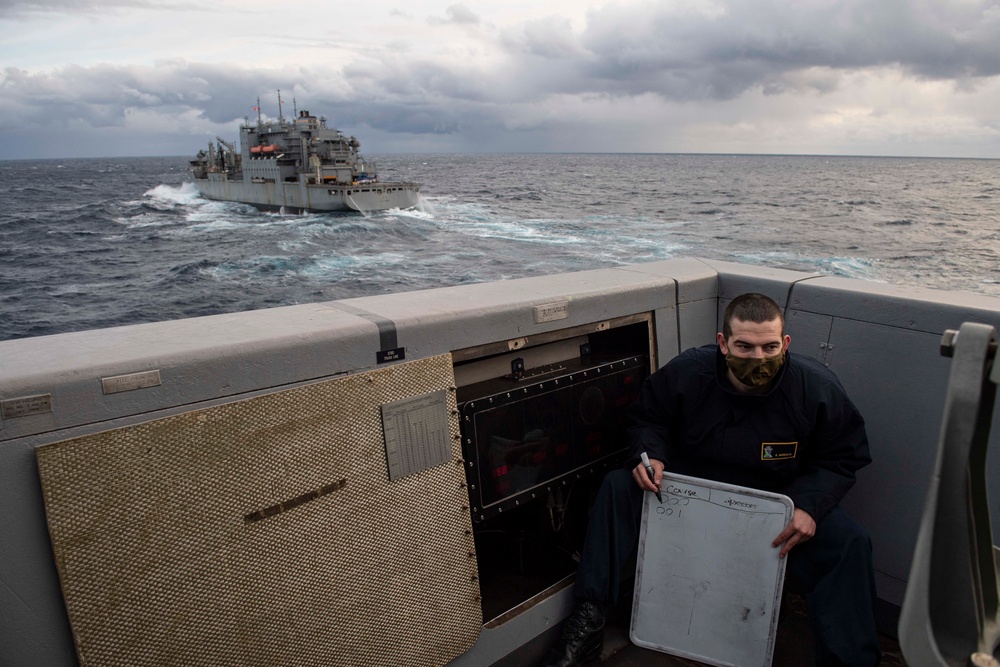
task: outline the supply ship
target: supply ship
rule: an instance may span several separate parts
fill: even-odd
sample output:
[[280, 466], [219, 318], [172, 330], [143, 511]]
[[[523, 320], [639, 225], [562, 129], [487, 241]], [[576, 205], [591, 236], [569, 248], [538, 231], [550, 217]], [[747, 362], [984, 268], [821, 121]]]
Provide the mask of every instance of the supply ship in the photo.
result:
[[240, 129], [240, 148], [218, 137], [217, 143], [209, 142], [208, 149], [200, 151], [190, 164], [195, 186], [204, 197], [214, 200], [247, 203], [261, 210], [294, 213], [308, 211], [370, 211], [411, 208], [418, 205], [420, 185], [412, 182], [380, 182], [375, 162], [368, 162], [358, 152], [360, 141], [326, 125], [326, 117], [315, 117], [305, 110], [299, 111], [291, 122], [280, 114], [280, 96], [278, 120], [262, 120], [259, 109], [257, 123], [244, 122]]

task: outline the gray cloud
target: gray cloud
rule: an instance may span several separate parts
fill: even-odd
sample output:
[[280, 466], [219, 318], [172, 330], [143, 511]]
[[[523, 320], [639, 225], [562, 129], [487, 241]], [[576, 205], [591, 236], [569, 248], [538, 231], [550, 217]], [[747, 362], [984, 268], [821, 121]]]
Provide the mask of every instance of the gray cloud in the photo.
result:
[[183, 0], [179, 2], [172, 2], [160, 0], [12, 0], [0, 3], [0, 18], [12, 18], [43, 14], [62, 14], [95, 15], [123, 9], [138, 9], [160, 11], [206, 11], [205, 6]]
[[446, 10], [447, 15], [450, 22], [464, 24], [479, 24], [480, 18], [465, 5], [457, 4], [449, 6]]
[[553, 16], [543, 19], [526, 22], [516, 27], [501, 31], [500, 42], [505, 50], [513, 54], [521, 53], [547, 59], [556, 59], [582, 57], [587, 54], [577, 35], [574, 34], [569, 19]]
[[438, 16], [431, 16], [426, 21], [431, 25], [445, 25], [449, 24], [461, 26], [479, 26], [481, 23], [481, 17], [463, 4], [449, 5], [445, 10], [446, 17], [442, 18]]
[[609, 81], [628, 94], [651, 91], [683, 99], [730, 99], [753, 87], [773, 84], [786, 74], [816, 67], [842, 71], [895, 65], [911, 75], [931, 79], [952, 79], [1000, 75], [1000, 8], [992, 2], [911, 3], [906, 0], [842, 0], [830, 3], [788, 3], [771, 0], [742, 0], [726, 3], [726, 12], [713, 16], [677, 12], [663, 7], [646, 9], [644, 15], [621, 11], [621, 7], [609, 6], [591, 14], [581, 42], [593, 57], [587, 72], [595, 79]]
[[[977, 83], [1000, 73], [1000, 6], [990, 2], [948, 1], [912, 4], [904, 0], [849, 0], [787, 3], [783, 0], [730, 0], [717, 3], [715, 13], [695, 12], [682, 3], [615, 4], [589, 13], [584, 30], [575, 30], [567, 18], [552, 16], [493, 31], [465, 5], [448, 6], [444, 22], [481, 30], [493, 59], [476, 61], [434, 59], [429, 55], [405, 54], [390, 45], [372, 49], [353, 61], [273, 68], [172, 60], [149, 66], [110, 64], [39, 71], [9, 68], [0, 71], [0, 115], [7, 121], [0, 131], [0, 145], [23, 146], [22, 138], [9, 136], [28, 128], [73, 134], [86, 127], [117, 129], [130, 138], [142, 113], [161, 116], [177, 135], [211, 135], [249, 114], [258, 94], [265, 96], [263, 107], [277, 113], [272, 91], [282, 89], [288, 114], [292, 99], [317, 113], [335, 113], [338, 128], [372, 128], [377, 135], [482, 136], [505, 132], [532, 132], [571, 121], [545, 112], [545, 105], [559, 95], [589, 102], [654, 95], [666, 101], [710, 103], [731, 100], [755, 90], [771, 96], [793, 93], [832, 95], [853, 72], [889, 67], [916, 80], [952, 81], [957, 90], [975, 90]], [[54, 0], [11, 5], [15, 10], [87, 8], [85, 0]], [[146, 2], [119, 0], [115, 6], [147, 7]]]

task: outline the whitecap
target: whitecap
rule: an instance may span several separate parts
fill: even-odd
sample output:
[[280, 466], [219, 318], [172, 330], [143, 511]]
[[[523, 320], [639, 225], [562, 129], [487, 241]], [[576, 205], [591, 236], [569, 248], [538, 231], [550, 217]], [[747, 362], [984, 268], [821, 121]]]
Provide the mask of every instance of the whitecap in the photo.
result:
[[158, 185], [144, 193], [144, 196], [154, 200], [159, 200], [167, 202], [171, 202], [177, 205], [184, 205], [188, 206], [196, 204], [196, 200], [201, 200], [202, 198], [192, 182], [183, 182], [180, 186], [172, 186], [163, 184]]

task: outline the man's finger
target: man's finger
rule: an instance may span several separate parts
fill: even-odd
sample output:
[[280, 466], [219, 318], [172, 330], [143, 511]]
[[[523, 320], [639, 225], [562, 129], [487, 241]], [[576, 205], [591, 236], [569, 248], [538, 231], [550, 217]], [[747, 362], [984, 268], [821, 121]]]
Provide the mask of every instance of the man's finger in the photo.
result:
[[641, 463], [632, 470], [633, 477], [640, 488], [651, 491], [655, 491], [656, 489], [649, 477], [643, 465]]
[[791, 525], [788, 525], [774, 540], [772, 543], [772, 547], [777, 547], [783, 543], [791, 537], [795, 532]]
[[785, 558], [792, 548], [800, 542], [800, 535], [794, 535], [785, 542], [784, 546], [779, 554], [779, 558]]

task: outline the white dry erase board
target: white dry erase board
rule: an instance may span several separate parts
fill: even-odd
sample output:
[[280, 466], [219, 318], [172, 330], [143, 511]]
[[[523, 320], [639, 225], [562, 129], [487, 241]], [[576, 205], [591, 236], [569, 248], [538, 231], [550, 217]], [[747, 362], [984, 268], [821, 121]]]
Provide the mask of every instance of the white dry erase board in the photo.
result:
[[663, 504], [651, 492], [644, 495], [630, 635], [636, 645], [720, 666], [749, 667], [770, 667], [786, 562], [770, 544], [790, 521], [794, 503], [786, 496], [680, 475], [664, 474], [662, 488]]

